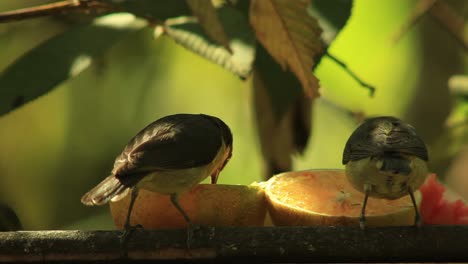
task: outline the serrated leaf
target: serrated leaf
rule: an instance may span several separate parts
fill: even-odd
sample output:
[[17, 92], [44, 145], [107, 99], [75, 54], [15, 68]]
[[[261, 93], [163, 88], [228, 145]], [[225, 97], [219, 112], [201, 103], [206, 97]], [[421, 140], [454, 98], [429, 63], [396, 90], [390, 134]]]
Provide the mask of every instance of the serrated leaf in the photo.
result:
[[328, 0], [313, 0], [308, 7], [308, 14], [318, 19], [320, 25], [323, 30], [322, 37], [329, 46], [330, 44], [339, 32], [346, 24], [351, 14], [353, 4], [353, 0], [336, 0], [332, 1]]
[[219, 10], [224, 29], [229, 39], [229, 44], [232, 54], [226, 49], [209, 38], [206, 34], [201, 26], [195, 21], [188, 18], [180, 18], [168, 20], [165, 26], [165, 33], [179, 44], [192, 51], [232, 72], [242, 78], [248, 77], [251, 72], [255, 54], [255, 40], [249, 26], [246, 18], [238, 11], [229, 7], [223, 7]]
[[169, 18], [177, 17], [182, 16], [186, 16], [191, 14], [190, 8], [188, 6], [186, 0], [154, 1], [156, 0], [104, 0], [113, 4], [114, 4], [122, 10], [122, 11], [129, 12], [143, 18], [149, 18], [155, 20], [163, 21]]
[[312, 73], [312, 69], [315, 63], [313, 59], [314, 56], [323, 52], [323, 46], [320, 36], [322, 32], [316, 20], [307, 14], [308, 0], [252, 0], [250, 7], [250, 21], [254, 31], [259, 41], [279, 64], [285, 69], [290, 69], [299, 79], [306, 94], [311, 97], [318, 96], [318, 89], [319, 85], [318, 80]]
[[0, 75], [0, 114], [4, 114], [48, 92], [62, 82], [77, 75], [83, 70], [89, 66], [93, 58], [112, 46], [118, 40], [130, 33], [143, 28], [146, 24], [144, 21], [136, 19], [133, 15], [127, 14], [113, 14], [97, 19], [93, 24], [78, 26], [52, 38], [28, 52], [6, 68]]
[[199, 24], [203, 27], [209, 37], [216, 42], [221, 45], [225, 48], [230, 51], [229, 44], [229, 40], [224, 31], [223, 25], [221, 23], [217, 10], [210, 0], [186, 0], [193, 13], [198, 19]]
[[264, 48], [258, 46], [254, 69], [253, 78], [254, 106], [257, 122], [257, 126], [264, 163], [264, 174], [263, 178], [267, 179], [273, 175], [282, 172], [292, 170], [292, 155], [296, 153], [302, 153], [308, 141], [311, 129], [311, 112], [312, 100], [303, 94], [301, 84], [295, 76], [290, 72], [282, 69], [267, 52]]
[[254, 67], [254, 78], [262, 78], [262, 86], [264, 86], [267, 92], [267, 98], [270, 102], [275, 119], [276, 120], [280, 120], [286, 111], [291, 108], [293, 102], [302, 94], [302, 87], [296, 76], [289, 71], [285, 71], [271, 56], [262, 46], [258, 47]]

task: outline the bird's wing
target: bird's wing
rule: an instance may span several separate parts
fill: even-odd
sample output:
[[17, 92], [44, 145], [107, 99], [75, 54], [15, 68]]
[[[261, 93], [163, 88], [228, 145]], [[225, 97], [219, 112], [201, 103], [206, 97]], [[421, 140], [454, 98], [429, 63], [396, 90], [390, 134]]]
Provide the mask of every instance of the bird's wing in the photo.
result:
[[218, 126], [210, 119], [201, 115], [192, 115], [188, 116], [174, 115], [156, 121], [146, 127], [133, 138], [121, 154], [115, 161], [113, 173], [121, 178], [125, 178], [125, 175], [140, 174], [151, 171], [181, 169], [196, 167], [210, 163], [221, 148], [222, 140], [221, 132]]
[[369, 157], [375, 156], [379, 153], [379, 149], [375, 146], [371, 144], [368, 142], [362, 141], [362, 142], [354, 144], [349, 144], [348, 142], [345, 146], [342, 163], [346, 164], [350, 161], [363, 159]]
[[411, 125], [402, 124], [399, 126], [393, 127], [391, 131], [387, 135], [384, 142], [382, 142], [383, 150], [384, 152], [388, 152], [403, 153], [409, 155], [415, 156], [423, 160], [428, 161], [428, 153], [425, 144], [421, 138], [417, 136], [415, 130]]
[[372, 156], [378, 153], [379, 149], [373, 142], [371, 138], [368, 133], [370, 128], [368, 123], [364, 123], [354, 131], [346, 143], [343, 155], [342, 163], [345, 164], [352, 160], [358, 160]]
[[[343, 164], [345, 164], [352, 160], [356, 160], [381, 155], [385, 153], [400, 153], [415, 156], [426, 161], [428, 160], [428, 155], [426, 147], [421, 138], [416, 134], [415, 129], [411, 126], [401, 122], [397, 119], [391, 119], [382, 121], [378, 120], [382, 123], [377, 123], [377, 119], [373, 119], [356, 129], [346, 143], [343, 155]], [[388, 122], [383, 125], [382, 122]]]

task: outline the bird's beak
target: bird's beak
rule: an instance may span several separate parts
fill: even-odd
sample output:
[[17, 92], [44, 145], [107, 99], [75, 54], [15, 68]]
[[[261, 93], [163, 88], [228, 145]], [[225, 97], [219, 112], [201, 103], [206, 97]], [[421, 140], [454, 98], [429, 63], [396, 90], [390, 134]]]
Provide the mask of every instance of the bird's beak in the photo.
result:
[[232, 148], [228, 148], [227, 152], [228, 154], [223, 163], [219, 168], [215, 170], [211, 176], [211, 183], [216, 185], [218, 177], [220, 173], [224, 168], [230, 159], [232, 155]]

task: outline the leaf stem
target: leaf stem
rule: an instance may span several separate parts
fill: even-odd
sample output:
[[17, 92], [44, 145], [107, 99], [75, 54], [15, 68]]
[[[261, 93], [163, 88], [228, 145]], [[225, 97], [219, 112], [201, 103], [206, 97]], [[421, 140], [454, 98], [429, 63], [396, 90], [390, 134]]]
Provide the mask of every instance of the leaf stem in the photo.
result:
[[337, 64], [341, 66], [352, 78], [362, 86], [365, 88], [367, 88], [369, 91], [369, 96], [372, 97], [373, 97], [376, 89], [375, 87], [365, 82], [356, 75], [345, 63], [336, 57], [331, 54], [327, 51], [326, 51], [325, 55], [332, 60]]

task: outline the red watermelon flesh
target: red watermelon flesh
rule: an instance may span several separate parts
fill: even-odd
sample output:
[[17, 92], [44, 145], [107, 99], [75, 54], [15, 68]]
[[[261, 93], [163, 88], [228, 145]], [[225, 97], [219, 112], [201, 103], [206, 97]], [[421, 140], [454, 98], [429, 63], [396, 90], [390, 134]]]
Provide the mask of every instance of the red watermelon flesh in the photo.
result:
[[464, 225], [468, 224], [468, 206], [461, 198], [450, 202], [443, 193], [446, 193], [447, 187], [438, 182], [435, 174], [431, 174], [426, 181], [421, 187], [420, 190], [422, 194], [422, 198], [420, 206], [420, 212], [424, 224], [435, 225]]

